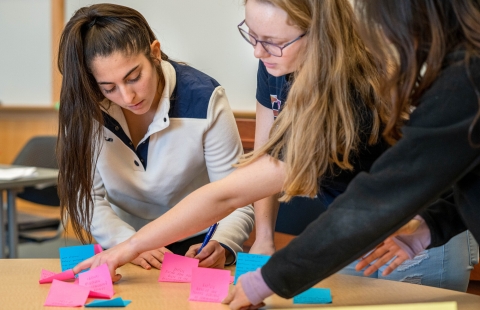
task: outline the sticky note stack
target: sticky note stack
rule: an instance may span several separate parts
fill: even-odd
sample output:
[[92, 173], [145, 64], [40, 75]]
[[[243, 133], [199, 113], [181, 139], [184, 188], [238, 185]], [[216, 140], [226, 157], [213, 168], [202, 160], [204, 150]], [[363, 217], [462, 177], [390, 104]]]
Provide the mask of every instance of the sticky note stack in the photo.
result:
[[[97, 300], [85, 305], [88, 297], [97, 298], [111, 299], [114, 294], [113, 285], [107, 264], [105, 264], [79, 274], [77, 280], [71, 268], [75, 266], [80, 262], [91, 257], [102, 250], [98, 245], [87, 245], [81, 246], [59, 248], [62, 272], [56, 273], [42, 269], [39, 284], [52, 283], [46, 300], [44, 306], [56, 306], [75, 307], [84, 305], [88, 307], [119, 307], [128, 305], [131, 301], [124, 300], [120, 297], [110, 300]], [[75, 279], [73, 283], [62, 282]]]

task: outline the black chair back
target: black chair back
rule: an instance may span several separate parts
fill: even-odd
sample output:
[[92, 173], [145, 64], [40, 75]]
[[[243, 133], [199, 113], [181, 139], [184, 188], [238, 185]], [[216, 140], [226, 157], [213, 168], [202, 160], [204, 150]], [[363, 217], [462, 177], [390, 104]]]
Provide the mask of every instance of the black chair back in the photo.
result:
[[[13, 162], [14, 165], [31, 166], [45, 168], [59, 169], [55, 154], [57, 140], [57, 136], [36, 136], [27, 142]], [[50, 206], [59, 206], [60, 204], [56, 186], [49, 186], [44, 188], [26, 187], [22, 193], [18, 193], [17, 196], [25, 200], [39, 204]]]

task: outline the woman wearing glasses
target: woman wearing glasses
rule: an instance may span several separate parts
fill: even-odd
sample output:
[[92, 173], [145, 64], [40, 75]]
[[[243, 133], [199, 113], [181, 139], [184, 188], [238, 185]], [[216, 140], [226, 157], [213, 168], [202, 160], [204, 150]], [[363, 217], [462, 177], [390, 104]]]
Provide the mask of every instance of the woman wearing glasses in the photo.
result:
[[[211, 181], [219, 180], [233, 171], [232, 164], [236, 163], [242, 149], [235, 121], [223, 88], [212, 78], [191, 67], [171, 61], [160, 49], [160, 44], [142, 15], [131, 8], [110, 4], [99, 4], [79, 9], [65, 26], [60, 44], [58, 64], [63, 76], [61, 96], [58, 155], [60, 164], [59, 191], [63, 213], [68, 213], [76, 234], [84, 242], [91, 240], [92, 235], [103, 248], [110, 248], [132, 236], [138, 229], [163, 214], [190, 193]], [[235, 252], [240, 251], [253, 226], [253, 209], [249, 206], [240, 209], [221, 221], [212, 241], [204, 247], [198, 257], [204, 267], [223, 267], [225, 263], [235, 263]], [[190, 247], [189, 256], [195, 256], [206, 234], [198, 229], [183, 240], [177, 239], [170, 244], [145, 251], [131, 261], [147, 269], [153, 267], [160, 268], [165, 250], [184, 255]]]
[[[260, 60], [257, 78], [257, 100], [255, 150], [267, 143], [269, 133], [275, 119], [285, 104], [299, 105], [294, 101], [316, 102], [321, 95], [325, 98], [336, 92], [344, 92], [347, 96], [341, 99], [345, 104], [338, 104], [338, 111], [333, 107], [328, 107], [328, 99], [316, 110], [312, 109], [309, 113], [330, 114], [316, 124], [323, 123], [324, 131], [311, 122], [304, 125], [310, 127], [304, 131], [316, 132], [318, 139], [323, 141], [311, 147], [318, 150], [317, 156], [329, 149], [331, 153], [329, 160], [334, 162], [333, 171], [320, 170], [319, 187], [319, 194], [311, 201], [315, 203], [319, 213], [325, 210], [337, 196], [344, 192], [348, 184], [355, 175], [364, 170], [368, 171], [376, 158], [387, 149], [388, 145], [379, 135], [381, 128], [375, 122], [377, 117], [385, 119], [389, 110], [375, 97], [369, 98], [361, 92], [366, 90], [363, 85], [354, 89], [355, 82], [344, 84], [334, 82], [335, 75], [343, 76], [348, 80], [355, 81], [361, 73], [348, 70], [347, 64], [339, 70], [338, 65], [328, 60], [333, 59], [332, 53], [339, 53], [333, 47], [344, 49], [345, 58], [338, 60], [343, 62], [348, 56], [353, 67], [357, 62], [361, 67], [372, 62], [353, 29], [353, 23], [340, 25], [339, 20], [348, 20], [353, 17], [340, 12], [349, 9], [348, 1], [321, 1], [309, 8], [306, 1], [266, 0], [248, 0], [245, 5], [246, 19], [238, 26], [240, 33], [246, 41], [254, 47], [254, 56]], [[408, 260], [399, 269], [388, 275], [381, 275], [385, 267], [369, 276], [465, 291], [468, 284], [470, 268], [469, 253], [467, 233], [463, 233], [444, 247], [426, 251], [414, 260]], [[274, 196], [255, 202], [256, 240], [249, 253], [274, 254], [273, 236], [278, 206], [278, 198]], [[315, 16], [324, 20], [312, 21], [311, 25], [322, 27], [323, 31], [314, 27], [301, 26], [309, 11], [315, 9], [322, 13]], [[286, 100], [289, 94], [289, 88], [299, 77], [304, 80], [298, 82], [305, 87]], [[315, 59], [307, 59], [303, 64], [304, 75], [300, 75], [302, 56], [306, 51], [319, 54]], [[366, 71], [365, 79], [374, 81], [372, 90], [377, 92], [378, 75]], [[333, 39], [327, 45], [324, 37], [329, 35], [335, 38], [337, 31], [343, 31], [345, 42]], [[359, 276], [354, 263], [340, 272]], [[296, 108], [297, 113], [290, 116], [292, 122], [304, 120], [300, 113], [301, 109]], [[310, 90], [323, 85], [330, 85], [331, 89], [316, 93]], [[359, 138], [356, 146], [341, 136]], [[335, 126], [343, 127], [345, 131], [332, 135]], [[335, 152], [343, 156], [343, 160], [335, 160]], [[329, 14], [327, 10], [334, 10], [339, 12], [337, 16]], [[459, 252], [464, 254], [461, 259], [454, 258]], [[326, 71], [326, 82], [319, 76]], [[307, 32], [317, 32], [315, 36], [306, 36]], [[348, 130], [349, 124], [359, 125]], [[394, 241], [401, 242], [399, 237]], [[327, 158], [324, 152], [323, 158]]]

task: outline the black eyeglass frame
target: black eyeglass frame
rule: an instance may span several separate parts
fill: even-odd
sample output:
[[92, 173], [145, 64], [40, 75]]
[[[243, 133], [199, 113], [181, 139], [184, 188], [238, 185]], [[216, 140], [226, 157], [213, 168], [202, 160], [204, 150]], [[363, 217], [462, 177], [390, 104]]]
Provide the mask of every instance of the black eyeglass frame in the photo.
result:
[[[259, 40], [245, 30], [240, 27], [245, 23], [244, 19], [237, 27], [242, 37], [243, 38], [251, 45], [255, 47], [258, 43], [260, 43], [266, 52], [273, 56], [278, 57], [282, 57], [283, 55], [283, 49], [289, 46], [302, 38], [307, 34], [306, 32], [289, 42], [288, 42], [282, 46], [272, 43], [265, 41]], [[276, 55], [271, 53], [267, 48], [265, 45], [270, 46], [277, 47], [280, 51], [280, 55]], [[252, 43], [246, 36], [254, 40], [255, 44]]]

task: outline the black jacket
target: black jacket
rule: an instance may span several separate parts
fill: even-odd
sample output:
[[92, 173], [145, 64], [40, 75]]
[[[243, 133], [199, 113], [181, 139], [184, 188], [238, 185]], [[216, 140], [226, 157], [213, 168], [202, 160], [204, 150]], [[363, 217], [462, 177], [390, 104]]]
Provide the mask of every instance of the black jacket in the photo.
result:
[[[338, 197], [324, 214], [312, 223], [285, 248], [275, 253], [262, 269], [262, 275], [268, 286], [278, 295], [289, 298], [309, 288], [342, 268], [373, 248], [430, 204], [437, 202], [429, 211], [423, 213], [432, 233], [432, 244], [438, 245], [446, 241], [455, 234], [468, 227], [476, 239], [480, 241], [480, 164], [475, 162], [480, 155], [480, 148], [471, 147], [468, 138], [468, 131], [480, 106], [472, 82], [480, 91], [480, 58], [470, 59], [469, 71], [472, 78], [468, 77], [465, 63], [449, 64], [422, 97], [420, 104], [411, 115], [409, 122], [403, 128], [403, 138], [380, 157], [373, 165], [369, 173], [363, 172], [357, 175], [349, 185], [345, 193]], [[453, 188], [454, 203], [449, 204], [437, 198]], [[476, 125], [473, 135], [474, 141], [480, 142], [480, 124]], [[446, 219], [445, 214], [452, 214]]]

